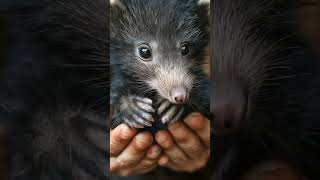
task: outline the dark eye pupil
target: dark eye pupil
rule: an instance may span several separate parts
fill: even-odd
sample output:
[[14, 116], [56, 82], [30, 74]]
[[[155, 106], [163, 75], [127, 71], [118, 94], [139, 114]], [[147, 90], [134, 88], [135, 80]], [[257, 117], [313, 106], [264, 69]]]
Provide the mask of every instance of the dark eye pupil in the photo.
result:
[[181, 47], [181, 54], [184, 56], [188, 55], [190, 51], [190, 46], [187, 44], [183, 44]]
[[138, 47], [140, 48], [138, 49], [140, 58], [144, 60], [148, 60], [150, 59], [152, 55], [151, 50], [149, 47], [143, 46], [142, 47]]

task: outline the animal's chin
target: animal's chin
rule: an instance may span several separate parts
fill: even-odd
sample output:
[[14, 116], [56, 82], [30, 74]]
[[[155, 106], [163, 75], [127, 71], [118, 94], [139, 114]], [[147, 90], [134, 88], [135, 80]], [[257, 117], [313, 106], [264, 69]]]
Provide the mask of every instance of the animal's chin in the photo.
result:
[[[246, 97], [246, 101], [245, 101], [241, 115], [239, 115], [239, 118], [236, 118], [230, 121], [234, 122], [232, 124], [232, 125], [225, 124], [227, 130], [221, 130], [223, 131], [215, 130], [214, 133], [215, 135], [223, 137], [228, 137], [237, 136], [241, 134], [246, 134], [247, 132], [248, 134], [247, 129], [250, 125], [250, 121], [251, 115], [253, 110], [252, 109], [253, 103], [251, 102], [249, 97]], [[212, 118], [215, 120], [215, 117]], [[214, 114], [213, 116], [215, 116]]]
[[221, 89], [216, 88], [216, 93], [213, 93], [213, 97], [210, 105], [212, 109], [210, 110], [213, 114], [214, 128], [214, 133], [219, 136], [224, 136], [232, 134], [238, 134], [246, 125], [249, 119], [251, 106], [250, 99], [248, 95], [242, 86], [236, 84], [229, 83], [225, 84], [221, 84], [226, 87], [221, 86]]

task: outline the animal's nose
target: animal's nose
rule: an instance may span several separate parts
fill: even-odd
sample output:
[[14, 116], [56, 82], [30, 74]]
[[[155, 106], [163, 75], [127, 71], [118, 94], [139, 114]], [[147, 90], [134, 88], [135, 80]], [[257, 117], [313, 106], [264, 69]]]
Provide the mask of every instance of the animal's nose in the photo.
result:
[[170, 92], [171, 97], [174, 102], [178, 104], [182, 104], [185, 103], [185, 102], [187, 98], [187, 92], [186, 88], [185, 88], [181, 86], [176, 86], [178, 87], [173, 87]]
[[237, 132], [241, 127], [244, 120], [244, 115], [246, 110], [247, 100], [244, 91], [240, 86], [235, 83], [231, 82], [224, 82], [222, 83], [218, 83], [213, 90], [213, 98], [211, 102], [211, 110], [214, 115], [214, 126], [215, 132], [219, 135], [223, 135]]

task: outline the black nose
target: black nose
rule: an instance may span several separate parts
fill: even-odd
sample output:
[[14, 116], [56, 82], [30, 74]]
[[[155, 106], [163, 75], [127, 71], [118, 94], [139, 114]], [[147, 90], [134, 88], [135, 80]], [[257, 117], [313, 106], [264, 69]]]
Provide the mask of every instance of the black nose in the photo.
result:
[[234, 82], [230, 81], [222, 81], [218, 82], [215, 82], [212, 90], [211, 98], [212, 96], [211, 103], [211, 111], [214, 115], [214, 128], [216, 133], [221, 135], [233, 133], [237, 132], [241, 127], [244, 120], [244, 115], [246, 110], [247, 100], [244, 90], [241, 86]]

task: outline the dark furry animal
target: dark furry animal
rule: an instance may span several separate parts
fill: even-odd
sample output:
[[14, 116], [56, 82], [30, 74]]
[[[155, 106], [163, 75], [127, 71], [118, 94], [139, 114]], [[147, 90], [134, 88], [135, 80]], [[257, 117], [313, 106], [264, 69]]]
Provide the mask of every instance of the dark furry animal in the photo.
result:
[[320, 149], [320, 113], [319, 109], [320, 95], [320, 59], [315, 59], [295, 32], [295, 25], [294, 16], [295, 4], [291, 1], [285, 3], [281, 1], [253, 0], [213, 0], [211, 7], [211, 46], [212, 50], [211, 63], [211, 75], [212, 79], [211, 94], [211, 110], [214, 115], [214, 122], [216, 142], [216, 152], [214, 156], [215, 167], [212, 179], [219, 180], [233, 180], [238, 179], [258, 163], [273, 160], [282, 160], [287, 162], [308, 179], [312, 180], [319, 179], [320, 175], [319, 166], [320, 159], [319, 155]]
[[101, 0], [88, 1], [84, 0], [56, 0], [22, 1], [13, 1], [5, 8], [1, 8], [1, 13], [6, 13], [8, 18], [11, 45], [5, 58], [1, 59], [0, 76], [0, 126], [8, 135], [10, 142], [11, 158], [9, 179], [20, 180], [71, 180], [106, 179], [108, 167], [107, 162], [108, 129], [106, 121], [109, 96], [109, 82], [108, 47], [109, 36], [108, 25], [108, 2]]
[[114, 127], [123, 122], [132, 127], [141, 128], [148, 126], [153, 126], [153, 122], [156, 122], [155, 129], [160, 128], [161, 124], [165, 124], [182, 119], [185, 114], [192, 111], [198, 111], [208, 114], [209, 108], [207, 92], [208, 81], [201, 69], [204, 59], [204, 49], [208, 41], [208, 36], [207, 31], [208, 25], [205, 19], [207, 19], [207, 9], [199, 5], [197, 0], [189, 0], [185, 1], [179, 0], [116, 0], [111, 7], [111, 24], [110, 59], [112, 75], [111, 88], [111, 104], [114, 110], [112, 122]]

